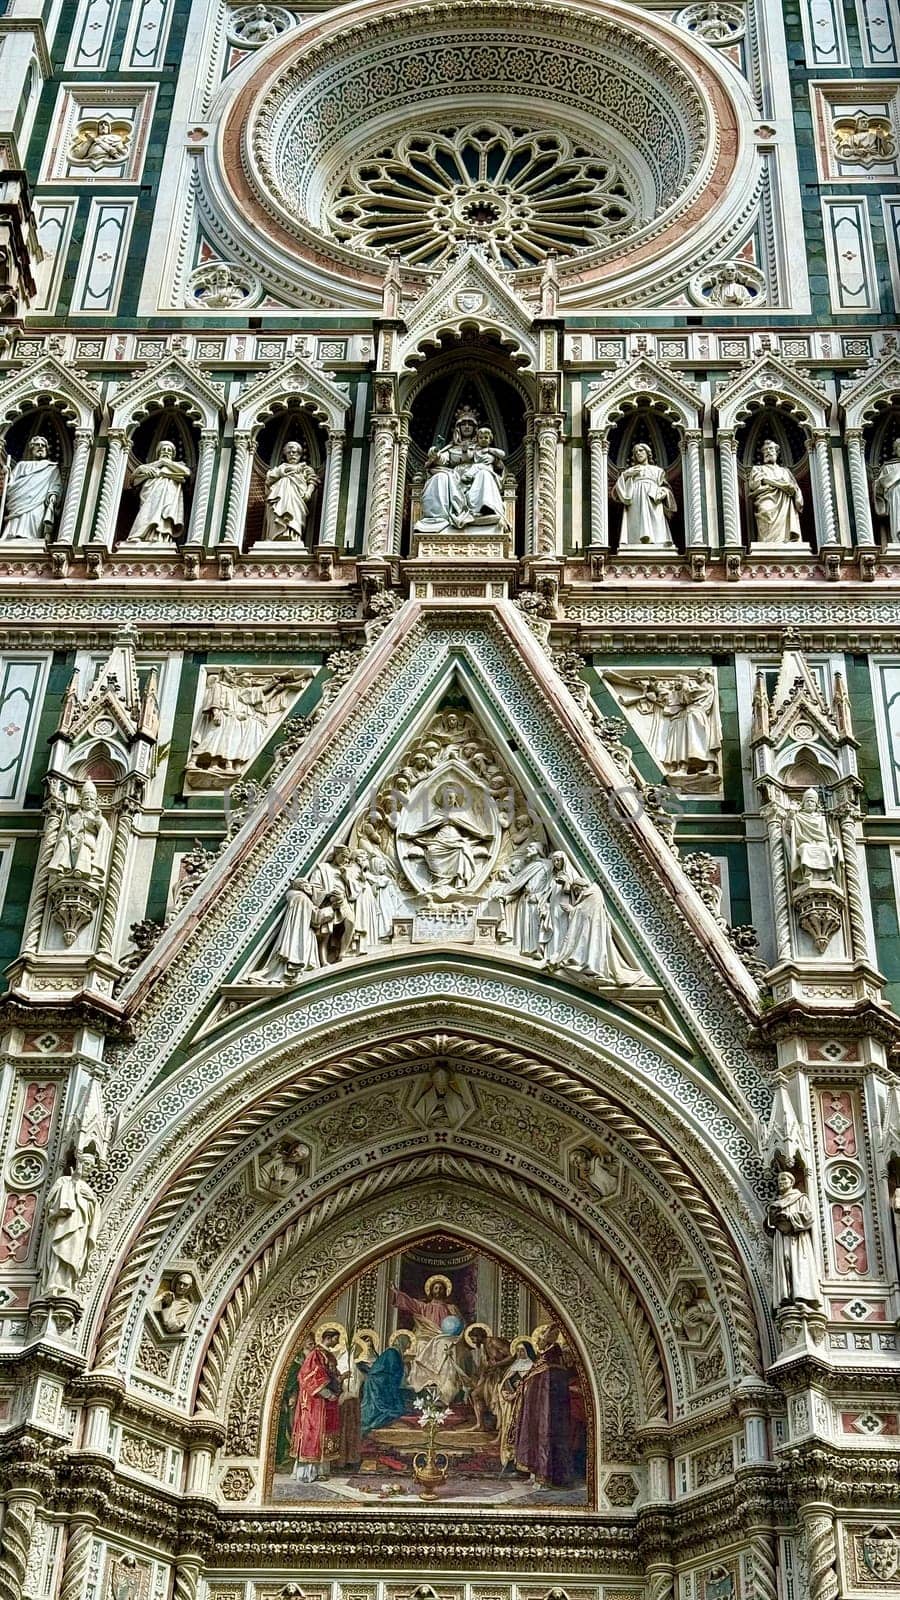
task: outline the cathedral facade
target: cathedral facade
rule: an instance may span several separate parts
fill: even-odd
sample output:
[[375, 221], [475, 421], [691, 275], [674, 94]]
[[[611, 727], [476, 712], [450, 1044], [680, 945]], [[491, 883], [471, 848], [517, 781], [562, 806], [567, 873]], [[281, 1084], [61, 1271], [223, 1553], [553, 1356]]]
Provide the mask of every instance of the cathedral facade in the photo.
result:
[[9, 0], [0, 22], [0, 848], [3, 953], [0, 1247], [0, 1600], [900, 1600], [900, 12], [890, 0], [127, 0]]

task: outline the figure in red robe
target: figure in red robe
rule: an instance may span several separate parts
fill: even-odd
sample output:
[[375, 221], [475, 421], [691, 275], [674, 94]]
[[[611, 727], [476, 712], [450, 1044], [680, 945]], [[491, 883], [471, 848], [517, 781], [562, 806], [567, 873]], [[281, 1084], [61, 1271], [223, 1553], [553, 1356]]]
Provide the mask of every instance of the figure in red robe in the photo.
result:
[[336, 1327], [326, 1327], [318, 1331], [316, 1342], [303, 1360], [297, 1376], [297, 1386], [291, 1433], [291, 1454], [295, 1459], [293, 1474], [296, 1481], [309, 1482], [329, 1476], [331, 1462], [336, 1456], [339, 1448], [341, 1379], [334, 1351], [340, 1343], [341, 1333]]

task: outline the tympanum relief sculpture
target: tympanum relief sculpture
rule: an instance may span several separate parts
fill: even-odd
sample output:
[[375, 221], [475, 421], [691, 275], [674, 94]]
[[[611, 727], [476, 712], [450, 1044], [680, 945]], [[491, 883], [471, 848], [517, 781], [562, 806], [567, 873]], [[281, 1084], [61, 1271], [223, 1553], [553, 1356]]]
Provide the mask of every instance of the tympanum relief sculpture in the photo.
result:
[[188, 788], [206, 790], [228, 788], [254, 758], [285, 713], [294, 697], [308, 680], [310, 674], [302, 669], [278, 673], [268, 668], [223, 666], [207, 669], [196, 723], [192, 735], [185, 782]]
[[620, 472], [613, 489], [613, 496], [623, 507], [621, 526], [620, 548], [641, 547], [674, 548], [669, 527], [669, 519], [677, 509], [674, 495], [668, 483], [664, 469], [654, 463], [651, 447], [643, 442], [633, 445], [630, 464]]
[[173, 544], [183, 531], [185, 519], [184, 488], [191, 476], [189, 468], [177, 459], [175, 445], [168, 441], [159, 443], [154, 461], [137, 466], [132, 476], [132, 486], [138, 488], [140, 497], [139, 509], [124, 542], [132, 544]]
[[873, 483], [873, 495], [876, 514], [887, 521], [890, 543], [900, 543], [900, 435], [892, 443], [890, 455], [884, 460]]
[[542, 823], [533, 816], [515, 782], [469, 712], [438, 712], [343, 842], [291, 884], [272, 940], [248, 981], [290, 985], [307, 972], [380, 948], [447, 943], [503, 945], [507, 950], [547, 968], [576, 975], [592, 986], [627, 987], [647, 983], [611, 923], [602, 890], [575, 866], [565, 851], [555, 848]]
[[674, 790], [679, 793], [714, 796], [722, 795], [722, 733], [715, 672], [707, 668], [673, 670], [664, 676], [649, 678], [644, 671], [604, 672], [603, 679], [647, 749], [651, 752]]
[[58, 463], [51, 458], [49, 442], [43, 435], [34, 435], [26, 447], [23, 458], [12, 466], [7, 481], [1, 537], [5, 541], [43, 542], [50, 534], [57, 520], [63, 490], [63, 479]]
[[799, 514], [803, 506], [803, 496], [795, 476], [780, 460], [780, 447], [774, 440], [768, 439], [761, 445], [759, 461], [751, 468], [748, 479], [748, 493], [753, 510], [754, 524], [753, 537], [762, 544], [797, 544], [801, 537]]

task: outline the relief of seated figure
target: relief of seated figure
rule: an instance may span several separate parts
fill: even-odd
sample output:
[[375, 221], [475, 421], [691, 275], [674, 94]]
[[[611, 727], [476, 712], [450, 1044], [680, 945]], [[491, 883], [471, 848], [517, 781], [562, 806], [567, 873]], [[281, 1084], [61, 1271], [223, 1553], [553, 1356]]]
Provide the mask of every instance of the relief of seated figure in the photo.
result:
[[505, 453], [494, 445], [491, 429], [479, 425], [477, 416], [469, 408], [457, 412], [450, 443], [446, 446], [433, 445], [425, 459], [426, 480], [422, 496], [421, 514], [414, 531], [435, 533], [453, 529], [503, 524], [505, 520], [502, 487]]

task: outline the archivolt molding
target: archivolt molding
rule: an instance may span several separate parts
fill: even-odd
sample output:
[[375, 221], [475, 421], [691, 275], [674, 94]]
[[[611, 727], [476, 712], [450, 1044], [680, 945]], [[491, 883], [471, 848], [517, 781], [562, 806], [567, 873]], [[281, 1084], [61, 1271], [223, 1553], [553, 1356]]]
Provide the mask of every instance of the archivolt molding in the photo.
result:
[[[222, 1187], [233, 1183], [243, 1165], [326, 1096], [374, 1081], [373, 1074], [408, 1073], [443, 1052], [502, 1083], [551, 1095], [553, 1108], [589, 1134], [614, 1143], [664, 1209], [672, 1209], [719, 1307], [734, 1371], [759, 1371], [759, 1335], [752, 1296], [740, 1262], [755, 1280], [759, 1305], [765, 1303], [760, 1283], [765, 1265], [752, 1259], [760, 1223], [736, 1194], [734, 1178], [717, 1169], [718, 1152], [702, 1141], [681, 1115], [663, 1104], [636, 1078], [599, 1060], [588, 1045], [564, 1042], [565, 1069], [546, 1058], [561, 1042], [549, 1029], [542, 1041], [544, 1061], [472, 1035], [415, 1033], [365, 1049], [372, 1028], [361, 1025], [349, 1036], [338, 1024], [323, 1043], [332, 1046], [298, 1076], [296, 1047], [264, 1065], [248, 1063], [242, 1080], [216, 1092], [185, 1120], [174, 1119], [164, 1093], [150, 1120], [168, 1132], [150, 1155], [129, 1166], [128, 1179], [109, 1199], [91, 1276], [99, 1280], [101, 1265], [110, 1276], [117, 1258], [122, 1262], [97, 1341], [96, 1363], [129, 1366], [137, 1349], [147, 1297], [165, 1264], [179, 1254], [188, 1224], [197, 1222], [203, 1205], [214, 1212]], [[247, 1249], [264, 1250], [272, 1234], [311, 1193], [304, 1188], [294, 1201], [277, 1205], [244, 1230]], [[590, 1204], [561, 1181], [558, 1167], [542, 1174], [533, 1160], [520, 1163], [526, 1177], [535, 1176], [586, 1215]], [[459, 1007], [432, 1004], [405, 1018], [406, 1024], [449, 1026], [463, 1022]], [[698, 1170], [721, 1193], [736, 1247], [691, 1173]], [[209, 1280], [207, 1321], [229, 1288], [234, 1269], [227, 1238], [222, 1240], [226, 1269], [215, 1288]], [[664, 1323], [666, 1286], [660, 1289], [653, 1271], [646, 1270], [642, 1291], [658, 1323]], [[640, 1263], [637, 1242], [609, 1232], [609, 1248]], [[145, 1137], [133, 1127], [122, 1132], [119, 1145], [127, 1151], [144, 1149]], [[616, 1099], [597, 1086], [598, 1071], [606, 1067]], [[185, 1165], [184, 1148], [202, 1137], [205, 1143]], [[593, 1225], [598, 1232], [611, 1226], [595, 1207]], [[146, 1195], [154, 1190], [162, 1198], [147, 1212]], [[672, 1147], [684, 1151], [692, 1171], [672, 1155]], [[130, 1218], [134, 1234], [129, 1244], [122, 1217]], [[644, 1123], [623, 1102], [645, 1113]], [[471, 1029], [475, 1007], [464, 1020]], [[340, 1167], [330, 1181], [342, 1182]]]
[[317, 1304], [322, 1305], [347, 1277], [347, 1264], [359, 1267], [432, 1227], [438, 1214], [445, 1229], [505, 1258], [538, 1285], [579, 1340], [588, 1380], [593, 1386], [607, 1452], [634, 1458], [634, 1426], [666, 1417], [666, 1387], [653, 1335], [640, 1306], [624, 1278], [582, 1225], [544, 1196], [542, 1205], [523, 1207], [511, 1177], [451, 1156], [441, 1162], [440, 1181], [435, 1181], [432, 1161], [410, 1164], [400, 1200], [388, 1173], [358, 1175], [336, 1199], [325, 1201], [290, 1226], [254, 1264], [234, 1295], [210, 1342], [197, 1393], [198, 1406], [227, 1415], [229, 1455], [256, 1456], [263, 1444], [263, 1417], [286, 1343]]
[[[122, 1116], [134, 1109], [211, 1002], [230, 966], [260, 938], [297, 871], [317, 857], [357, 800], [360, 773], [376, 783], [399, 740], [409, 739], [418, 708], [461, 677], [489, 734], [499, 740], [515, 734], [517, 780], [554, 822], [608, 893], [643, 962], [658, 974], [670, 1001], [747, 1116], [766, 1114], [769, 1097], [761, 1055], [749, 1036], [751, 982], [647, 817], [622, 813], [611, 801], [622, 789], [622, 776], [558, 679], [544, 688], [546, 659], [514, 608], [430, 610], [416, 603], [404, 607], [245, 825], [121, 997], [130, 1013], [141, 1013], [135, 1042], [112, 1053], [108, 1098]], [[322, 1008], [318, 983], [303, 988], [310, 1015], [325, 1023], [339, 1005], [348, 1019], [355, 1009], [355, 990], [348, 986]], [[652, 921], [644, 926], [648, 866], [662, 882], [652, 901]], [[284, 1029], [272, 1013], [274, 1031], [259, 1041], [266, 1053], [283, 1042]], [[223, 1070], [239, 1065], [240, 1049], [219, 1053]], [[398, 973], [396, 1003], [415, 997]], [[599, 1006], [586, 1007], [589, 1033], [598, 1029]], [[452, 977], [444, 976], [442, 994], [460, 993]], [[463, 998], [477, 987], [477, 980], [460, 984]], [[218, 1074], [208, 1062], [205, 1066], [208, 1087]], [[547, 983], [547, 1006], [557, 1001]], [[491, 703], [481, 688], [490, 683]]]

